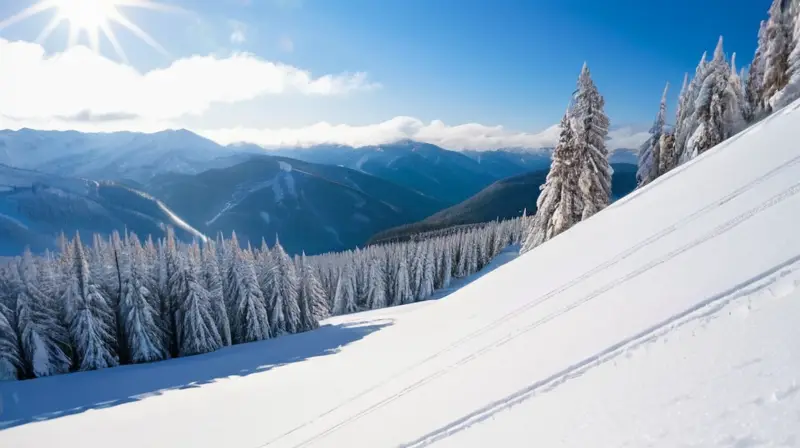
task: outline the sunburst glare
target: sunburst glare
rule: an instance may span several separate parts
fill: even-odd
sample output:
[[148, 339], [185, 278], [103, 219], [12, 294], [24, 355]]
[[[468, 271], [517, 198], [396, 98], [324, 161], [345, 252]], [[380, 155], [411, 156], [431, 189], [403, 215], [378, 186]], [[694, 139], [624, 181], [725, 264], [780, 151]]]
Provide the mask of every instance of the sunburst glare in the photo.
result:
[[42, 30], [37, 37], [38, 44], [44, 42], [62, 22], [67, 22], [69, 26], [68, 48], [76, 45], [81, 33], [85, 32], [90, 45], [95, 52], [99, 52], [100, 38], [101, 33], [105, 36], [120, 59], [127, 62], [127, 57], [111, 27], [112, 22], [120, 25], [144, 42], [161, 53], [167, 55], [166, 50], [145, 31], [122, 14], [119, 8], [136, 7], [164, 11], [183, 11], [179, 8], [158, 3], [151, 0], [41, 0], [27, 8], [0, 22], [0, 30], [30, 17], [49, 10], [55, 10], [55, 15]]

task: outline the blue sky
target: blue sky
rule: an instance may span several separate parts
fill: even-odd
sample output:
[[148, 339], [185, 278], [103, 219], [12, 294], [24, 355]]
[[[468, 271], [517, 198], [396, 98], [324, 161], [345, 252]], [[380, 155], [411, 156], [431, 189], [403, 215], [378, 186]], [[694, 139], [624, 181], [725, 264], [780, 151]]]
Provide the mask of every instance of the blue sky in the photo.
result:
[[[200, 130], [226, 129], [223, 140], [236, 139], [231, 130], [238, 127], [251, 131], [240, 135], [262, 136], [258, 131], [293, 128], [295, 134], [268, 134], [268, 138], [294, 139], [299, 131], [324, 121], [331, 126], [317, 126], [315, 132], [339, 135], [345, 141], [369, 137], [356, 129], [391, 121], [392, 132], [424, 126], [429, 134], [443, 133], [453, 126], [475, 124], [470, 132], [480, 134], [482, 127], [491, 127], [489, 133], [537, 133], [557, 123], [567, 103], [582, 63], [587, 60], [606, 103], [613, 124], [647, 124], [655, 113], [664, 82], [671, 82], [673, 104], [684, 72], [693, 72], [702, 51], [712, 51], [720, 34], [725, 36], [726, 53], [738, 52], [738, 65], [748, 64], [755, 49], [758, 24], [769, 8], [769, 0], [675, 0], [665, 3], [618, 0], [597, 1], [583, 0], [466, 0], [150, 0], [186, 9], [185, 14], [119, 6], [119, 11], [142, 28], [167, 50], [167, 56], [159, 53], [122, 27], [112, 25], [134, 69], [141, 74], [168, 67], [179, 60], [211, 55], [218, 62], [244, 51], [260, 62], [279, 62], [309, 73], [312, 81], [328, 74], [352, 86], [319, 94], [319, 86], [302, 89], [286, 88], [277, 93], [263, 86], [227, 98], [226, 92], [211, 93], [204, 106], [177, 108], [175, 114], [147, 116], [142, 107], [130, 107], [147, 127], [182, 126]], [[48, 11], [0, 30], [0, 39], [32, 42], [53, 14]], [[67, 27], [64, 23], [43, 43], [44, 59], [65, 51]], [[195, 79], [216, 88], [227, 83], [240, 86], [248, 83], [210, 68]], [[0, 18], [8, 17], [33, 3], [28, 0], [0, 1]], [[99, 48], [102, 57], [125, 66], [105, 39]], [[126, 115], [96, 102], [87, 102], [86, 109]], [[33, 119], [16, 111], [4, 114], [20, 122]], [[69, 127], [66, 113], [58, 115], [59, 127]], [[102, 121], [105, 126], [127, 127], [126, 123]], [[442, 120], [444, 129], [428, 126], [432, 120]], [[506, 143], [506, 139], [484, 141], [483, 145]], [[457, 146], [462, 131], [451, 135]], [[66, 105], [48, 109], [69, 110]], [[352, 79], [354, 72], [365, 78]], [[110, 86], [117, 81], [108, 75]]]

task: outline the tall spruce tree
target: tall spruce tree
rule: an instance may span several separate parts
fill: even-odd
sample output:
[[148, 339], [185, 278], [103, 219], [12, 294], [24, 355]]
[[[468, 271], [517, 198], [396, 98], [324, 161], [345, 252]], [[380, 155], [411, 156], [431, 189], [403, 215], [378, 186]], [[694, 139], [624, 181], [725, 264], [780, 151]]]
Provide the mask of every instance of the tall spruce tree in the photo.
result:
[[155, 306], [156, 300], [151, 289], [153, 284], [144, 255], [144, 251], [140, 246], [138, 239], [134, 236], [127, 254], [128, 258], [128, 268], [124, 271], [123, 290], [120, 306], [120, 320], [122, 324], [125, 344], [128, 351], [129, 360], [134, 363], [151, 362], [167, 358], [167, 350], [160, 320], [161, 316], [158, 310]]
[[705, 76], [695, 103], [693, 121], [698, 125], [687, 143], [687, 149], [690, 154], [689, 158], [693, 158], [699, 155], [730, 137], [740, 129], [743, 120], [736, 95], [731, 89], [729, 81], [731, 70], [725, 58], [723, 47], [723, 40], [721, 36], [715, 50], [714, 57], [705, 70]]
[[[666, 121], [666, 103], [669, 86], [668, 82], [662, 94], [658, 113], [650, 130], [650, 136], [640, 149], [639, 156], [639, 164], [637, 174], [637, 182], [639, 187], [646, 185], [654, 180], [660, 175], [659, 170], [662, 164], [661, 159], [662, 155], [661, 138], [664, 133], [664, 129]], [[664, 156], [669, 157], [669, 155]]]
[[300, 331], [308, 331], [313, 330], [319, 327], [319, 321], [327, 316], [327, 301], [324, 290], [315, 275], [314, 271], [309, 265], [303, 253], [298, 262], [299, 277], [298, 303], [300, 310]]
[[591, 77], [588, 66], [584, 64], [578, 83], [578, 88], [573, 100], [572, 115], [576, 125], [574, 141], [580, 153], [580, 172], [578, 183], [581, 194], [582, 219], [587, 219], [607, 206], [610, 201], [612, 171], [608, 161], [608, 151], [605, 145], [605, 140], [608, 134], [609, 120], [604, 111], [604, 99], [597, 89]]
[[75, 353], [76, 364], [79, 370], [92, 370], [101, 369], [118, 365], [118, 358], [113, 349], [115, 345], [115, 330], [109, 324], [112, 320], [112, 311], [109, 306], [109, 301], [102, 294], [101, 290], [95, 283], [91, 275], [88, 262], [79, 235], [76, 235], [73, 244], [73, 260], [65, 298], [66, 318]]
[[212, 314], [223, 346], [230, 346], [232, 342], [230, 323], [228, 315], [227, 306], [224, 298], [222, 278], [218, 262], [219, 259], [216, 252], [215, 244], [209, 241], [204, 245], [202, 255], [202, 278], [204, 288], [208, 291]]
[[179, 356], [187, 356], [211, 352], [222, 347], [222, 340], [219, 334], [212, 312], [210, 294], [202, 285], [198, 277], [199, 249], [196, 242], [189, 250], [187, 256], [179, 258], [174, 277], [171, 281], [173, 285], [173, 296], [176, 301], [176, 311], [178, 350]]
[[562, 117], [559, 140], [553, 153], [551, 164], [545, 183], [540, 187], [541, 192], [537, 200], [537, 211], [530, 225], [521, 252], [529, 251], [566, 230], [581, 220], [582, 211], [581, 198], [578, 184], [580, 161], [580, 155], [575, 140], [573, 123], [568, 110]]
[[792, 37], [792, 31], [791, 18], [788, 7], [784, 7], [785, 0], [774, 0], [769, 10], [769, 17], [766, 24], [766, 50], [764, 54], [764, 72], [763, 76], [761, 104], [766, 113], [771, 113], [775, 108], [775, 102], [779, 97], [781, 92], [789, 82], [789, 60], [791, 49], [790, 45]]
[[265, 299], [258, 284], [253, 261], [250, 254], [237, 248], [231, 248], [232, 263], [227, 274], [228, 289], [225, 295], [229, 300], [232, 337], [234, 343], [252, 342], [269, 338], [271, 335]]
[[698, 97], [708, 69], [707, 54], [703, 53], [694, 75], [687, 88], [682, 102], [682, 106], [679, 111], [680, 114], [676, 122], [675, 135], [675, 156], [677, 161], [676, 165], [687, 161], [691, 159], [691, 151], [688, 143], [695, 131], [698, 125], [695, 114], [696, 102]]
[[298, 303], [298, 280], [294, 265], [276, 237], [276, 243], [272, 250], [275, 266], [270, 277], [272, 295], [269, 299], [272, 305], [271, 326], [272, 330], [276, 336], [287, 333], [291, 334], [300, 331], [301, 323], [300, 309]]
[[764, 106], [762, 101], [765, 64], [765, 54], [767, 50], [767, 21], [761, 21], [758, 36], [758, 41], [757, 48], [749, 69], [745, 90], [745, 96], [747, 103], [747, 107], [745, 110], [747, 122], [752, 122], [760, 119], [764, 113]]
[[51, 305], [52, 301], [39, 290], [37, 285], [38, 275], [36, 264], [30, 251], [27, 249], [11, 271], [10, 286], [15, 299], [17, 327], [21, 357], [28, 377], [42, 377], [68, 372], [70, 365], [68, 336]]

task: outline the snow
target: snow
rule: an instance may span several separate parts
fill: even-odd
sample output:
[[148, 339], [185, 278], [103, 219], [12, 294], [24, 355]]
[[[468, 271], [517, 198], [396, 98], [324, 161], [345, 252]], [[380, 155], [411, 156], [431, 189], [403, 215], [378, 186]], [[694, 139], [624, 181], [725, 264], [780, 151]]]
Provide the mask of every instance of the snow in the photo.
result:
[[270, 224], [270, 216], [268, 212], [264, 211], [260, 211], [259, 214], [259, 215], [266, 224]]
[[666, 175], [550, 241], [486, 274], [441, 300], [333, 319], [317, 331], [231, 347], [209, 354], [169, 361], [0, 384], [5, 430], [0, 432], [0, 446], [139, 447], [368, 447], [603, 446], [709, 447], [796, 446], [800, 443], [800, 326], [796, 325], [800, 309], [800, 154], [797, 150], [799, 111], [775, 115]]
[[292, 171], [292, 165], [289, 163], [283, 161], [279, 161], [279, 166], [281, 170], [288, 173]]

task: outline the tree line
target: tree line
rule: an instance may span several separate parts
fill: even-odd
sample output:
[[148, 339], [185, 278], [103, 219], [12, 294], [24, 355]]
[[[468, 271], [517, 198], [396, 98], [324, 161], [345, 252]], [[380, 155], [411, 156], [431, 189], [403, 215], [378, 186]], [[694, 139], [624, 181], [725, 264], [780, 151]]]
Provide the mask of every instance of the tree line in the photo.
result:
[[[639, 150], [638, 186], [642, 187], [678, 166], [698, 156], [779, 109], [800, 98], [800, 0], [774, 0], [769, 10], [769, 18], [761, 22], [757, 49], [748, 70], [736, 71], [736, 53], [727, 59], [721, 36], [710, 62], [704, 52], [691, 80], [686, 74], [678, 100], [674, 126], [666, 126], [668, 83], [665, 88], [649, 137]], [[611, 171], [605, 141], [608, 134], [609, 120], [604, 111], [604, 101], [592, 79], [588, 67], [584, 65], [568, 108], [561, 121], [559, 139], [552, 156], [551, 167], [537, 202], [537, 212], [527, 229], [522, 251], [529, 251], [605, 208], [610, 202]]]
[[524, 217], [430, 238], [308, 257], [288, 255], [278, 240], [271, 249], [263, 240], [260, 248], [240, 245], [234, 232], [230, 238], [187, 243], [178, 241], [170, 228], [164, 238], [140, 240], [134, 233], [113, 233], [107, 238], [95, 234], [89, 246], [77, 235], [70, 240], [61, 235], [59, 252], [36, 256], [28, 250], [0, 269], [0, 380], [22, 379], [156, 361], [211, 352], [228, 346], [313, 330], [326, 316], [411, 303], [429, 298], [435, 290], [448, 287], [452, 279], [468, 276], [483, 268], [502, 249], [521, 240]]

